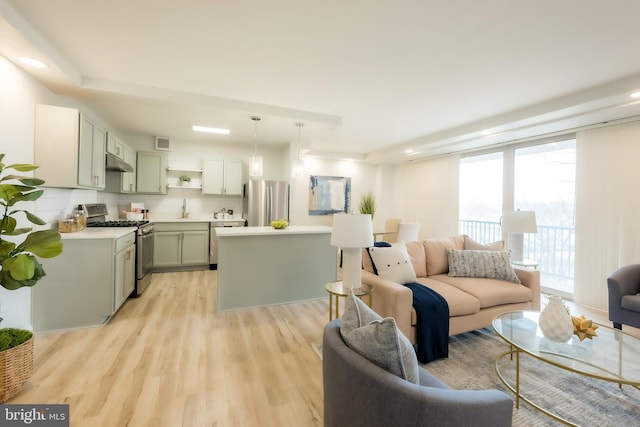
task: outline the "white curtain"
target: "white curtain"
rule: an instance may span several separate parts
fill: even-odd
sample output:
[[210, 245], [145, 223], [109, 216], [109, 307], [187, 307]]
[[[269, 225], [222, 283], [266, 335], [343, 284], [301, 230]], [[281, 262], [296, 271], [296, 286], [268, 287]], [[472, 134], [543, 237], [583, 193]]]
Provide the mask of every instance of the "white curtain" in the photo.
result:
[[640, 121], [627, 124], [605, 127], [578, 133], [576, 147], [577, 153], [576, 186], [576, 237], [574, 299], [576, 303], [602, 310], [608, 310], [607, 276], [620, 266], [640, 262]]

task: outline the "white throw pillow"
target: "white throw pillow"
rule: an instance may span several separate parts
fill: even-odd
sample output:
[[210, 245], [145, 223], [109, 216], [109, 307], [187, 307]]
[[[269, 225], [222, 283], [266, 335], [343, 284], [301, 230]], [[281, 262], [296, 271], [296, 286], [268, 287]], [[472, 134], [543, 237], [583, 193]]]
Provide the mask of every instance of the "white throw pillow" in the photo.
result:
[[373, 247], [368, 250], [378, 275], [384, 278], [400, 284], [414, 283], [417, 279], [404, 242], [395, 243], [390, 247]]
[[419, 384], [419, 371], [416, 353], [410, 342], [398, 329], [394, 318], [383, 318], [372, 310], [363, 302], [351, 293], [347, 298], [340, 331], [347, 346], [378, 366], [397, 376], [413, 383]]
[[511, 264], [508, 251], [467, 250], [463, 250], [447, 249], [449, 264], [449, 276], [459, 277], [489, 278], [509, 281], [515, 283], [521, 283], [515, 273]]

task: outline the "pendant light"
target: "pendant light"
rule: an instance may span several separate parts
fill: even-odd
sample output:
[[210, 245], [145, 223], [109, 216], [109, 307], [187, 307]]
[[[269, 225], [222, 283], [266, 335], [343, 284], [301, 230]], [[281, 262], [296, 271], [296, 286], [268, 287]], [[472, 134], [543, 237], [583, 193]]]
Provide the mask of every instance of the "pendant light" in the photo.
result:
[[292, 172], [292, 176], [297, 179], [302, 178], [304, 174], [304, 162], [300, 158], [301, 136], [301, 129], [305, 124], [301, 122], [294, 123], [298, 128], [298, 142], [296, 152], [296, 159], [294, 163]]
[[249, 175], [252, 177], [261, 177], [263, 174], [263, 158], [257, 155], [257, 125], [261, 118], [257, 116], [251, 116], [251, 118], [254, 122], [254, 154], [250, 157], [249, 162]]

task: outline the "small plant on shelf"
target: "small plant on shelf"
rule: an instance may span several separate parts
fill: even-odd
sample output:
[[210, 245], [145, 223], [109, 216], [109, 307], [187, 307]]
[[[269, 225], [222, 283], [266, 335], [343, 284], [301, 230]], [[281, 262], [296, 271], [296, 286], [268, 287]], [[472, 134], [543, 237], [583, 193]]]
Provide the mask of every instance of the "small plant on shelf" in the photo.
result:
[[178, 178], [183, 186], [187, 186], [190, 184], [191, 178], [191, 177], [187, 175], [183, 175]]

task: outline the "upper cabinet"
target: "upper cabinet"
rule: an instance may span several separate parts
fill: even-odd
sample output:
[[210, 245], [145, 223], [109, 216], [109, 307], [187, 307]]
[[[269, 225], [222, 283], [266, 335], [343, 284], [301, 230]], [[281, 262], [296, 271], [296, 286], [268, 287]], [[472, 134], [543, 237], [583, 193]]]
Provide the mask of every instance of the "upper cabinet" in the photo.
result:
[[137, 152], [137, 159], [136, 173], [137, 177], [137, 192], [151, 194], [167, 194], [167, 157], [166, 153], [150, 152]]
[[105, 184], [105, 159], [107, 132], [99, 126], [91, 119], [76, 109], [45, 105], [36, 105], [36, 110], [34, 144], [34, 154], [35, 164], [39, 165], [38, 177], [46, 181], [44, 186], [50, 187], [104, 189]]
[[202, 194], [226, 195], [241, 196], [243, 188], [242, 160], [235, 160], [213, 159], [208, 158], [203, 160], [202, 182]]
[[125, 146], [124, 142], [112, 133], [108, 133], [107, 140], [107, 144], [106, 151], [114, 155], [120, 159], [124, 161], [124, 156]]

